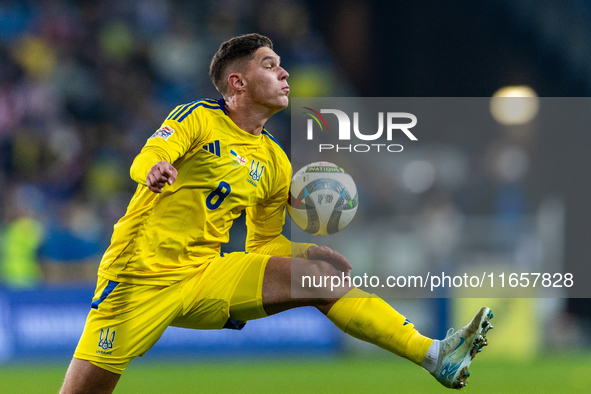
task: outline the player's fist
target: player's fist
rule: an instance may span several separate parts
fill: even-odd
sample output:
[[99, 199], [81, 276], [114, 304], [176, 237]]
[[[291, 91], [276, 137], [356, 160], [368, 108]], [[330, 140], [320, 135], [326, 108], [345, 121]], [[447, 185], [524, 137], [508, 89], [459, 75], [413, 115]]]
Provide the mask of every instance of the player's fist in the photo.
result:
[[153, 192], [158, 193], [162, 193], [163, 187], [167, 184], [171, 185], [176, 179], [178, 172], [171, 164], [165, 161], [159, 161], [153, 166], [151, 168], [146, 177], [147, 187]]
[[338, 270], [343, 272], [346, 276], [350, 276], [352, 266], [348, 260], [343, 256], [339, 253], [326, 246], [312, 246], [307, 249], [308, 256], [310, 260], [322, 260], [329, 263]]

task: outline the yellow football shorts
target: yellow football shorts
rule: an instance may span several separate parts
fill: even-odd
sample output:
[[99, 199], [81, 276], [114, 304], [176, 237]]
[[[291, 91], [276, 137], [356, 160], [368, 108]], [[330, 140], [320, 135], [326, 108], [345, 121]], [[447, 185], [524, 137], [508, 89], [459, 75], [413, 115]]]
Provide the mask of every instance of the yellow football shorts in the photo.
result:
[[99, 277], [97, 287], [83, 333], [75, 352], [74, 357], [88, 361], [102, 368], [120, 375], [134, 357], [144, 355], [157, 341], [168, 326], [198, 329], [242, 328], [246, 321], [267, 316], [262, 305], [262, 286], [265, 267], [270, 256], [243, 252], [237, 252], [213, 257], [199, 267], [199, 271], [194, 275], [180, 282], [166, 286], [141, 285], [115, 282]]

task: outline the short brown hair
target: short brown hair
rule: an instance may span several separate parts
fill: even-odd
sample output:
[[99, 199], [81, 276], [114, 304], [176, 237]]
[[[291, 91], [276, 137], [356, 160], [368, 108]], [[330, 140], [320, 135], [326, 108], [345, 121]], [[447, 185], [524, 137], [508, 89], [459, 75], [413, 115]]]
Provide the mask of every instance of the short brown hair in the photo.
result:
[[222, 44], [211, 61], [209, 73], [211, 80], [218, 91], [223, 94], [226, 92], [228, 86], [224, 75], [228, 67], [237, 60], [246, 59], [252, 59], [255, 51], [262, 47], [266, 47], [273, 49], [272, 41], [268, 37], [255, 33], [243, 35], [232, 38]]

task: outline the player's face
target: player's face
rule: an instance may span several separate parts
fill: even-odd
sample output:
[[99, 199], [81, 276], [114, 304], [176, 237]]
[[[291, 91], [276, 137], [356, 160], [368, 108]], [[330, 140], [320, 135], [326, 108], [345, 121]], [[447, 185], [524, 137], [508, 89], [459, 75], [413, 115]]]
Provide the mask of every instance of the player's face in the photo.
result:
[[280, 58], [274, 51], [266, 47], [261, 47], [255, 52], [255, 56], [249, 63], [248, 69], [244, 76], [247, 86], [248, 91], [254, 102], [260, 105], [273, 109], [280, 110], [288, 106], [289, 86], [287, 82], [289, 75], [286, 70], [280, 67]]

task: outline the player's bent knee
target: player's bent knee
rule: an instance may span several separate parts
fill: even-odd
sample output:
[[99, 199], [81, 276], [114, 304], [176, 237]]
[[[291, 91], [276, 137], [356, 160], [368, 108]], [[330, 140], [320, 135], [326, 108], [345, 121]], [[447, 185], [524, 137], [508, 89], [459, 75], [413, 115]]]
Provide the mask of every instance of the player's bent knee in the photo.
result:
[[299, 266], [292, 268], [292, 295], [295, 297], [312, 298], [316, 300], [315, 305], [334, 302], [334, 299], [342, 297], [351, 287], [350, 280], [343, 273], [339, 271], [328, 262], [320, 260], [306, 260], [299, 262]]
[[348, 282], [342, 280], [343, 275], [328, 262], [320, 260], [311, 260], [296, 258], [270, 257], [265, 272], [262, 293], [262, 300], [266, 313], [270, 315], [285, 310], [301, 306], [329, 307], [338, 299], [345, 295], [352, 287]]
[[325, 261], [319, 260], [311, 260], [310, 262], [311, 268], [317, 275], [326, 276], [337, 276], [340, 272], [336, 269], [329, 263]]
[[328, 279], [327, 277], [335, 276], [339, 275], [339, 271], [334, 268], [330, 263], [320, 260], [311, 260], [293, 259], [292, 274], [296, 273], [309, 276], [318, 278], [318, 279], [322, 277], [324, 281]]

